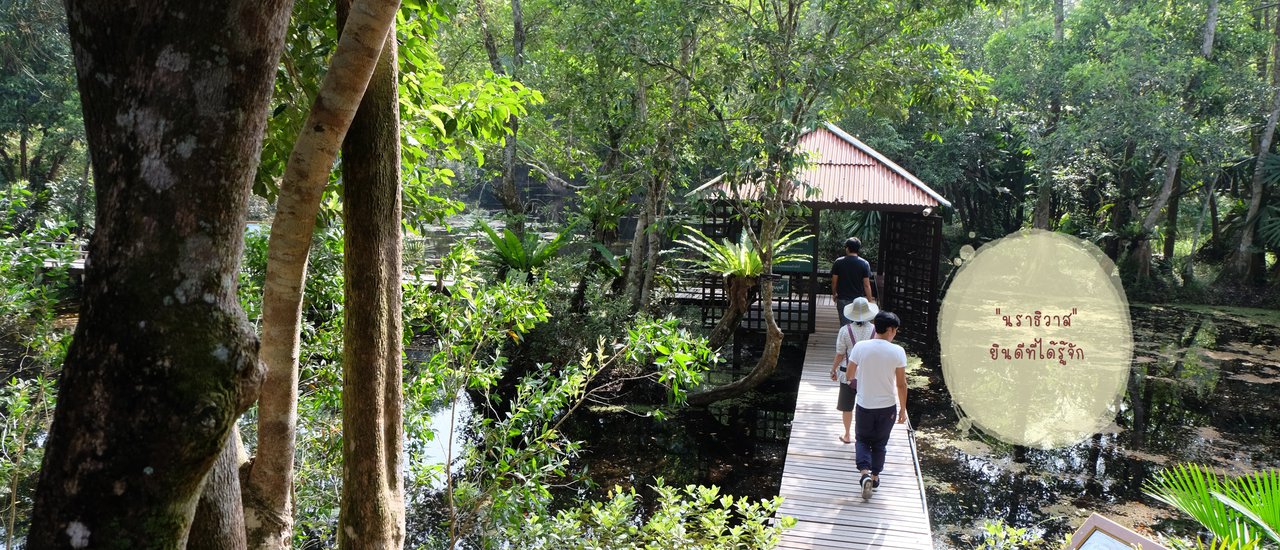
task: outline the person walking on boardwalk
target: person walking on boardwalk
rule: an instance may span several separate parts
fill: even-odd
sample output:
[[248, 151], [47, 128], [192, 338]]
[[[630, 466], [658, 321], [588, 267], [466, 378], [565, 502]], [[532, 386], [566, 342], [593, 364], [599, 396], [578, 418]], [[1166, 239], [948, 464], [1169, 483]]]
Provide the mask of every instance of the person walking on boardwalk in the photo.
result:
[[851, 321], [844, 315], [844, 309], [857, 298], [864, 297], [873, 304], [875, 300], [872, 294], [870, 281], [871, 269], [869, 262], [859, 256], [861, 245], [860, 239], [853, 237], [846, 240], [845, 245], [845, 255], [835, 260], [831, 269], [832, 297], [836, 304], [842, 327]]
[[849, 368], [848, 375], [856, 380], [858, 388], [855, 405], [856, 464], [861, 476], [859, 481], [863, 500], [869, 500], [873, 490], [879, 486], [879, 476], [884, 466], [887, 446], [895, 419], [898, 424], [907, 420], [906, 352], [902, 347], [892, 343], [900, 328], [900, 318], [891, 312], [881, 311], [874, 318], [875, 336], [871, 339], [858, 342], [849, 353], [848, 362]]
[[852, 347], [859, 342], [871, 339], [875, 326], [870, 322], [879, 313], [879, 308], [864, 297], [858, 297], [842, 310], [842, 315], [852, 321], [837, 332], [836, 352], [830, 374], [831, 379], [839, 383], [839, 392], [836, 409], [841, 411], [844, 431], [839, 440], [846, 444], [852, 443], [851, 430], [856, 393], [856, 383], [853, 378], [847, 376], [847, 358]]

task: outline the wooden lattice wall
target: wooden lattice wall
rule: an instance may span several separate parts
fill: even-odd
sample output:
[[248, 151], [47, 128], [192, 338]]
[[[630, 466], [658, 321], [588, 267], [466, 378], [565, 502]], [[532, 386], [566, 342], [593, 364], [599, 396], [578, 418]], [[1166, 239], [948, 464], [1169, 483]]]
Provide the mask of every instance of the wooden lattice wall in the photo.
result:
[[898, 339], [920, 346], [922, 351], [937, 348], [936, 330], [938, 307], [939, 267], [942, 239], [942, 219], [937, 216], [901, 213], [886, 213], [882, 218], [879, 248], [879, 264], [876, 269], [885, 275], [880, 298], [880, 308], [897, 313], [903, 325]]
[[[822, 278], [818, 267], [816, 236], [804, 245], [813, 249], [812, 260], [805, 265], [799, 264], [775, 266], [773, 285], [773, 306], [776, 322], [785, 334], [808, 334], [813, 332], [815, 319], [814, 303], [817, 291], [821, 290]], [[722, 277], [704, 274], [691, 281], [697, 287], [698, 299], [704, 327], [712, 329], [724, 314], [728, 302]], [[732, 207], [724, 203], [716, 203], [703, 218], [701, 230], [709, 237], [717, 241], [725, 239], [735, 243], [742, 231], [742, 223], [733, 217]], [[740, 326], [740, 330], [764, 332], [764, 323], [762, 305], [759, 300], [759, 288], [755, 287], [749, 297], [750, 307]], [[808, 217], [792, 219], [783, 233], [802, 227], [813, 234], [817, 229], [817, 212]]]

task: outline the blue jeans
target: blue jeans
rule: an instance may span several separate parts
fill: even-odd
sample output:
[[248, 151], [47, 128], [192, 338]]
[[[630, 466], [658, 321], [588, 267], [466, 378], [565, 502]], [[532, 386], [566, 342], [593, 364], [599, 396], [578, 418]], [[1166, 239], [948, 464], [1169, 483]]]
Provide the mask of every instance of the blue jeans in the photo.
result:
[[836, 303], [838, 313], [841, 327], [848, 324], [852, 321], [844, 316], [844, 310], [846, 306], [852, 303], [855, 299], [850, 299], [846, 300], [837, 298]]
[[887, 443], [897, 416], [897, 405], [885, 408], [875, 409], [866, 409], [860, 406], [855, 406], [855, 414], [856, 462], [858, 470], [869, 470], [874, 475], [878, 475], [882, 470], [886, 459]]

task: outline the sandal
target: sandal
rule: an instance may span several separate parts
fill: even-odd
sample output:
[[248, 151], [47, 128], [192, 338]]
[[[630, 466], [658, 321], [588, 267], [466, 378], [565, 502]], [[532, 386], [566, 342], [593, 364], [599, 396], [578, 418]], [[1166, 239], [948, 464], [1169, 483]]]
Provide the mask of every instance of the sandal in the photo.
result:
[[837, 438], [842, 442], [842, 443], [847, 445], [853, 443], [852, 439], [846, 438], [846, 437], [842, 435]]

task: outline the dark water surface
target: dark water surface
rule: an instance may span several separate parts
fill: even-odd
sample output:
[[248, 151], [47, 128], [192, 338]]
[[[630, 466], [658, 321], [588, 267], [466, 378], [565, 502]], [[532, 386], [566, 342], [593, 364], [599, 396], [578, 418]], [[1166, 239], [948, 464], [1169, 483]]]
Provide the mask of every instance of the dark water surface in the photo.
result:
[[1012, 447], [985, 436], [959, 429], [935, 359], [926, 359], [928, 376], [917, 379], [928, 386], [913, 390], [913, 409], [937, 547], [973, 548], [983, 518], [998, 519], [1057, 539], [1072, 532], [1091, 512], [1100, 512], [1142, 532], [1194, 534], [1196, 525], [1143, 495], [1142, 484], [1160, 469], [1184, 462], [1197, 462], [1237, 474], [1280, 467], [1280, 330], [1277, 312], [1132, 306], [1135, 346], [1125, 406], [1108, 430], [1073, 446], [1050, 451]]
[[[1204, 463], [1235, 474], [1280, 467], [1280, 311], [1136, 306], [1131, 308], [1136, 347], [1124, 407], [1105, 431], [1073, 446], [1049, 451], [1013, 447], [971, 430], [961, 431], [936, 358], [926, 357], [909, 367], [910, 401], [937, 548], [974, 548], [979, 542], [983, 519], [998, 519], [1055, 540], [1071, 532], [1092, 512], [1102, 513], [1141, 532], [1195, 535], [1196, 525], [1143, 495], [1142, 486], [1157, 470], [1184, 462]], [[800, 340], [785, 344], [774, 377], [748, 395], [702, 411], [682, 410], [660, 420], [606, 407], [578, 411], [565, 429], [571, 437], [584, 441], [586, 450], [580, 462], [597, 486], [567, 489], [558, 496], [567, 504], [603, 497], [615, 485], [638, 488], [644, 505], [651, 504], [653, 479], [661, 476], [668, 485], [715, 484], [728, 494], [767, 499], [778, 493], [805, 346]], [[747, 372], [759, 347], [743, 346], [737, 372], [719, 372], [720, 382]]]
[[[1099, 512], [1146, 533], [1195, 534], [1195, 524], [1143, 495], [1142, 484], [1161, 468], [1191, 461], [1238, 473], [1280, 467], [1280, 312], [1255, 310], [1132, 306], [1135, 349], [1125, 407], [1106, 431], [1073, 446], [1051, 451], [1013, 447], [979, 433], [960, 429], [936, 358], [927, 357], [910, 374], [912, 408], [937, 548], [971, 548], [979, 544], [983, 519], [998, 519], [1054, 539], [1072, 532], [1092, 512]], [[718, 485], [728, 493], [761, 498], [776, 495], [785, 458], [786, 443], [804, 351], [803, 344], [785, 347], [776, 376], [749, 396], [715, 408], [710, 413], [685, 412], [660, 422], [623, 413], [591, 412], [577, 420], [573, 435], [586, 441], [585, 465], [601, 488], [575, 497], [600, 496], [614, 484], [644, 486], [660, 475], [670, 484], [698, 483]], [[750, 348], [746, 349], [743, 368], [750, 368]]]
[[[648, 488], [658, 476], [668, 485], [682, 486], [688, 484], [717, 485], [727, 494], [762, 499], [773, 498], [778, 492], [804, 356], [803, 341], [784, 343], [774, 374], [768, 380], [743, 397], [719, 403], [706, 410], [681, 410], [661, 420], [605, 409], [581, 411], [565, 431], [572, 437], [586, 442], [583, 462], [597, 487], [574, 494], [575, 498], [602, 498], [615, 484], [626, 488], [635, 486], [642, 495], [653, 497]], [[712, 375], [712, 383], [722, 383], [741, 376], [751, 369], [759, 352], [758, 346], [743, 345], [736, 367]]]

